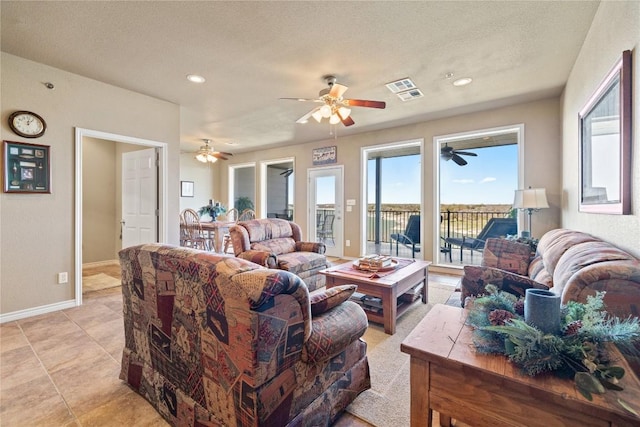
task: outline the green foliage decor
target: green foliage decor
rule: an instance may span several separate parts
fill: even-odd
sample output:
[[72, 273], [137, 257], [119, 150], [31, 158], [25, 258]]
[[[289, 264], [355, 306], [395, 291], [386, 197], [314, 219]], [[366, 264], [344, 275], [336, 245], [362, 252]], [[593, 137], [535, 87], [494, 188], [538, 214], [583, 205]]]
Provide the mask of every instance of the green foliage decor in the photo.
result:
[[198, 210], [200, 216], [207, 214], [214, 220], [218, 215], [226, 213], [226, 207], [218, 202], [214, 204], [209, 204], [202, 207]]
[[[499, 290], [494, 285], [487, 285], [487, 294], [474, 300], [466, 323], [473, 327], [474, 343], [479, 353], [504, 354], [525, 373], [532, 376], [546, 372], [552, 372], [559, 376], [573, 378], [577, 389], [588, 400], [592, 401], [592, 394], [603, 394], [607, 390], [622, 390], [618, 382], [626, 374], [623, 368], [611, 365], [612, 361], [607, 351], [606, 343], [613, 343], [628, 350], [632, 349], [634, 343], [640, 341], [640, 321], [636, 318], [622, 319], [607, 315], [603, 301], [605, 292], [597, 292], [595, 296], [589, 296], [586, 303], [570, 302], [561, 308], [561, 333], [557, 335], [544, 333], [538, 329], [527, 324], [524, 319], [524, 299]], [[620, 400], [622, 407], [633, 412], [624, 402]]]

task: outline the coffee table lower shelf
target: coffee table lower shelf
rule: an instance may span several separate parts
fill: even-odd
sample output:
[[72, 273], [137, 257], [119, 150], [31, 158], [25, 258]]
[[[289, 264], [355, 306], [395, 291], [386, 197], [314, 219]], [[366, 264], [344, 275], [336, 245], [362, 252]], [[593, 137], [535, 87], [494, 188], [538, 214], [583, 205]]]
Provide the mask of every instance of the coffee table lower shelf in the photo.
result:
[[368, 320], [377, 323], [383, 323], [386, 334], [394, 334], [396, 329], [396, 319], [410, 307], [411, 303], [397, 300], [399, 296], [422, 284], [423, 288], [420, 294], [422, 302], [426, 304], [428, 299], [428, 268], [431, 262], [417, 260], [405, 266], [396, 270], [391, 274], [376, 278], [351, 275], [340, 270], [340, 266], [323, 270], [319, 273], [326, 275], [326, 287], [330, 288], [335, 286], [347, 284], [357, 284], [358, 292], [373, 297], [380, 298], [382, 305], [382, 313], [377, 313], [370, 310], [365, 310]]

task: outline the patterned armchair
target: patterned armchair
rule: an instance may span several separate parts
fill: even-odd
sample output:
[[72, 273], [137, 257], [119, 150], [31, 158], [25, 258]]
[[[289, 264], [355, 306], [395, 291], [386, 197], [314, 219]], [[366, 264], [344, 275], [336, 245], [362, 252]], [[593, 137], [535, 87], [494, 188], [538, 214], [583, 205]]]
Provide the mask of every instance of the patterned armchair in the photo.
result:
[[315, 292], [311, 298], [305, 284], [299, 277], [286, 271], [268, 269], [238, 258], [226, 257], [195, 249], [154, 244], [126, 248], [120, 252], [125, 332], [125, 341], [120, 378], [149, 401], [172, 426], [329, 426], [357, 395], [370, 387], [366, 345], [360, 338], [367, 328], [366, 315], [358, 305], [347, 300], [356, 288], [352, 285]]
[[325, 277], [317, 272], [328, 267], [325, 252], [326, 248], [323, 242], [305, 242], [301, 241], [302, 232], [300, 226], [293, 222], [281, 219], [268, 218], [245, 221], [241, 221], [230, 229], [231, 239], [236, 257], [245, 259], [266, 267], [284, 270], [294, 273], [304, 280], [310, 292], [325, 286]]

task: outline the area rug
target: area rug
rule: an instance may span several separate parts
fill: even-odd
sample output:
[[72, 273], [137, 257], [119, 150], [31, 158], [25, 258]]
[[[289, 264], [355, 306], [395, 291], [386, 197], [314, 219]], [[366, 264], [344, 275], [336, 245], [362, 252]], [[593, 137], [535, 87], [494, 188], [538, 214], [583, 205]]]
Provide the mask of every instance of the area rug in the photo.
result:
[[103, 273], [99, 273], [94, 275], [84, 276], [82, 280], [83, 293], [91, 292], [104, 289], [116, 287], [121, 285], [121, 280], [113, 277]]
[[395, 335], [386, 334], [382, 325], [371, 323], [363, 338], [367, 343], [367, 351], [371, 375], [371, 388], [358, 396], [346, 410], [350, 413], [364, 420], [377, 427], [398, 427], [410, 425], [410, 410], [409, 355], [400, 352], [400, 345], [403, 340], [424, 317], [433, 306], [438, 303], [446, 303], [454, 291], [454, 286], [429, 281], [428, 297], [429, 303], [425, 305], [419, 302], [414, 303], [398, 320]]

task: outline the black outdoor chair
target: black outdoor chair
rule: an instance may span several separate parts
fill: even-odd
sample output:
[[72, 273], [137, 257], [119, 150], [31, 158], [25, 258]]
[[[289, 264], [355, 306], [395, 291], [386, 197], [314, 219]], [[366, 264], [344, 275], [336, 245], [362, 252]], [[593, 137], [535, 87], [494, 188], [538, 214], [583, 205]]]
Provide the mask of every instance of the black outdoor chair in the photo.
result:
[[329, 214], [325, 216], [323, 224], [321, 228], [317, 232], [318, 239], [324, 243], [327, 238], [331, 238], [332, 244], [336, 245], [335, 244], [333, 232], [333, 227], [335, 215]]
[[415, 254], [420, 252], [420, 215], [410, 215], [404, 233], [392, 233], [390, 236], [391, 240], [390, 242], [392, 252], [393, 248], [393, 241], [396, 240], [396, 256], [398, 256], [398, 248], [400, 243], [412, 250], [412, 258], [415, 258]]
[[485, 243], [488, 238], [495, 238], [504, 237], [507, 235], [513, 235], [517, 234], [517, 222], [515, 218], [491, 218], [485, 225], [476, 238], [467, 237], [457, 238], [452, 237], [444, 239], [447, 244], [460, 247], [460, 259], [462, 262], [462, 252], [465, 248], [470, 250], [472, 257], [475, 250], [480, 252], [484, 249]]

